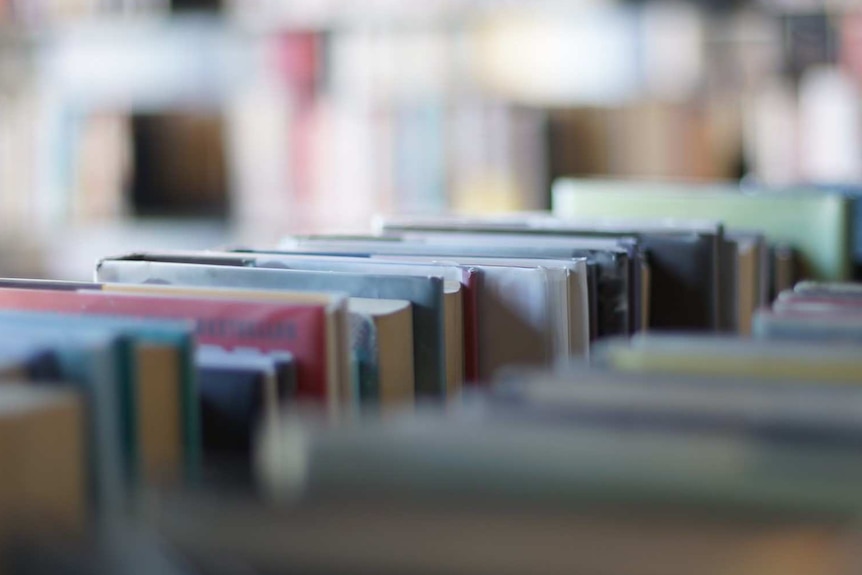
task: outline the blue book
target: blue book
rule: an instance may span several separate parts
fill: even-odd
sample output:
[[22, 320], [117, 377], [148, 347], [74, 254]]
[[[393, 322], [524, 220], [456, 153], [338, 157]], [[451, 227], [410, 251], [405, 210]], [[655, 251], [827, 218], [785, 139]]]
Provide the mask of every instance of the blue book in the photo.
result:
[[290, 353], [261, 353], [251, 350], [229, 351], [213, 346], [201, 346], [196, 352], [196, 366], [198, 375], [204, 449], [206, 456], [228, 454], [250, 460], [255, 432], [262, 419], [288, 402], [295, 389], [295, 363]]
[[83, 392], [89, 415], [87, 433], [90, 456], [89, 492], [102, 525], [111, 525], [118, 519], [127, 498], [127, 490], [121, 422], [122, 384], [129, 379], [133, 351], [130, 339], [119, 335], [115, 330], [83, 327], [71, 331], [64, 327], [35, 326], [21, 321], [0, 323], [0, 366], [4, 357], [31, 357], [35, 354], [49, 352], [55, 355], [56, 374], [42, 373], [39, 379], [49, 385], [59, 382], [73, 386]]
[[[132, 357], [129, 376], [121, 390], [123, 404], [122, 429], [125, 447], [127, 473], [134, 480], [140, 479], [143, 465], [152, 474], [157, 472], [153, 467], [175, 467], [174, 458], [160, 454], [142, 453], [139, 432], [162, 424], [154, 421], [141, 421], [139, 417], [148, 417], [135, 407], [135, 398], [148, 391], [140, 388], [147, 383], [146, 377], [138, 377], [150, 366], [144, 365], [148, 360], [158, 361], [162, 354], [153, 359], [146, 356], [147, 348], [159, 347], [154, 352], [159, 355], [167, 348], [175, 359], [178, 367], [175, 403], [179, 409], [177, 427], [181, 435], [178, 456], [187, 478], [192, 479], [199, 473], [201, 458], [200, 414], [193, 355], [195, 344], [193, 324], [169, 320], [146, 320], [115, 316], [83, 315], [50, 312], [10, 311], [0, 310], [0, 326], [17, 326], [23, 324], [44, 327], [64, 327], [70, 331], [82, 328], [101, 328], [116, 331], [132, 339], [135, 352]], [[168, 416], [160, 413], [150, 415], [161, 418]], [[161, 470], [174, 475], [173, 470]]]

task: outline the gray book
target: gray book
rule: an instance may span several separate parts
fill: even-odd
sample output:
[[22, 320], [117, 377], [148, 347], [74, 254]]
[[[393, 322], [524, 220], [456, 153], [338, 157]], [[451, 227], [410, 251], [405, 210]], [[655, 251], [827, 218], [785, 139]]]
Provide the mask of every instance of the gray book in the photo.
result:
[[755, 232], [727, 231], [721, 246], [721, 287], [723, 298], [721, 309], [722, 313], [722, 325], [726, 330], [744, 335], [750, 335], [753, 314], [758, 308], [768, 305], [770, 279], [769, 250], [763, 235]]
[[848, 314], [841, 311], [818, 313], [795, 312], [791, 309], [785, 312], [761, 310], [754, 317], [752, 334], [755, 338], [774, 340], [796, 340], [807, 341], [817, 344], [828, 342], [862, 343], [862, 317], [858, 314]]
[[556, 259], [570, 260], [586, 258], [588, 266], [588, 286], [590, 305], [590, 328], [593, 338], [630, 333], [632, 329], [630, 306], [630, 265], [632, 246], [613, 240], [598, 240], [594, 238], [584, 238], [579, 242], [574, 238], [568, 238], [565, 244], [552, 245], [548, 242], [533, 242], [519, 238], [474, 238], [475, 241], [433, 241], [429, 238], [358, 237], [309, 236], [285, 238], [279, 248], [294, 253], [342, 254], [371, 257], [378, 255], [454, 257], [478, 257]]
[[[159, 503], [154, 519], [164, 540], [181, 556], [194, 557], [196, 567], [203, 566], [206, 575], [221, 575], [245, 573], [330, 575], [339, 574], [410, 575], [597, 574], [632, 575], [739, 575], [852, 573], [860, 558], [852, 517], [828, 518], [782, 513], [716, 513], [712, 510], [676, 509], [669, 505], [610, 507], [593, 501], [575, 509], [526, 504], [522, 501], [492, 506], [462, 500], [422, 504], [373, 499], [302, 503], [276, 508], [262, 502], [217, 494], [179, 493]], [[239, 566], [226, 573], [212, 567]], [[157, 568], [143, 573], [167, 573]]]
[[380, 299], [400, 299], [412, 302], [414, 334], [414, 364], [416, 368], [416, 395], [426, 397], [444, 397], [446, 388], [445, 351], [444, 281], [438, 277], [394, 276], [339, 272], [322, 272], [276, 269], [250, 268], [248, 258], [227, 255], [209, 257], [205, 254], [138, 254], [101, 260], [96, 271], [97, 281], [133, 284], [154, 283], [196, 286], [294, 290], [298, 291], [346, 293], [351, 296]]
[[[461, 281], [466, 269], [481, 273], [481, 281], [476, 282], [480, 366], [479, 379], [487, 379], [500, 367], [510, 362], [520, 362], [549, 365], [552, 361], [565, 359], [572, 355], [584, 356], [588, 354], [588, 315], [586, 261], [574, 259], [562, 260], [507, 258], [499, 257], [402, 255], [363, 257], [347, 257], [277, 253], [245, 253], [257, 266], [406, 275], [436, 275], [448, 280]], [[542, 326], [548, 329], [532, 329], [530, 318], [536, 303], [544, 303], [547, 308]], [[506, 272], [504, 267], [525, 268], [545, 268], [547, 279], [540, 274], [522, 271]], [[529, 283], [539, 287], [528, 296], [518, 297], [518, 288], [529, 290]], [[499, 333], [508, 333], [509, 337], [520, 342], [516, 351]], [[503, 326], [499, 322], [506, 317], [516, 320]], [[548, 293], [544, 286], [559, 288], [560, 292]], [[527, 353], [528, 346], [534, 344], [533, 353]]]
[[857, 299], [862, 300], [862, 283], [807, 281], [803, 281], [796, 284], [793, 288], [794, 293], [809, 297], [840, 298], [851, 300]]
[[265, 491], [278, 499], [302, 497], [322, 501], [345, 498], [383, 497], [413, 501], [518, 502], [566, 509], [589, 503], [615, 503], [621, 506], [650, 502], [729, 510], [760, 510], [849, 514], [862, 510], [858, 487], [862, 474], [857, 445], [775, 441], [718, 428], [685, 434], [669, 427], [594, 423], [583, 419], [567, 421], [542, 421], [499, 415], [485, 407], [474, 410], [468, 405], [447, 414], [424, 413], [381, 421], [366, 420], [339, 429], [310, 427], [287, 419], [267, 429], [258, 448], [258, 474]]
[[602, 237], [611, 238], [634, 237], [649, 256], [651, 284], [650, 316], [654, 319], [650, 327], [658, 329], [722, 329], [720, 274], [720, 249], [724, 240], [722, 226], [714, 222], [700, 221], [598, 220], [564, 220], [541, 215], [531, 215], [521, 219], [511, 218], [504, 221], [492, 221], [447, 219], [434, 221], [425, 221], [412, 218], [395, 218], [381, 223], [381, 229], [392, 233], [450, 231], [499, 234], [503, 233], [540, 234], [545, 238], [559, 236]]
[[862, 447], [862, 389], [853, 385], [804, 382], [784, 382], [780, 385], [767, 379], [637, 373], [591, 368], [574, 364], [566, 368], [551, 372], [512, 371], [499, 379], [489, 393], [473, 400], [507, 416], [548, 423], [573, 421], [611, 426], [625, 425], [647, 429], [669, 429], [684, 433], [726, 431], [749, 437], [791, 444], [801, 442]]

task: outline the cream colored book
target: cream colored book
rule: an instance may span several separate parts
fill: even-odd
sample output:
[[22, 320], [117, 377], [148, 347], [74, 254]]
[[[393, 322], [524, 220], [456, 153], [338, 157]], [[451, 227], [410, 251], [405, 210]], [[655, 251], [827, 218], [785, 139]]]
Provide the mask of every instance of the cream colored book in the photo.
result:
[[[496, 278], [494, 272], [504, 267], [535, 269], [541, 268], [545, 272], [547, 285], [543, 299], [546, 306], [547, 338], [552, 349], [549, 353], [549, 362], [559, 361], [566, 362], [572, 357], [589, 357], [589, 308], [586, 258], [574, 258], [567, 260], [559, 260], [540, 258], [486, 257], [478, 256], [375, 256], [386, 261], [432, 262], [440, 264], [454, 263], [483, 269], [484, 275], [484, 287], [489, 289], [499, 285], [513, 288], [520, 283], [510, 278]], [[492, 338], [497, 331], [492, 328], [485, 328], [483, 332]], [[488, 318], [480, 318], [480, 322], [487, 324]]]
[[790, 342], [689, 334], [681, 335], [650, 334], [633, 337], [629, 340], [608, 340], [598, 346], [595, 360], [598, 364], [625, 371], [635, 372], [725, 376], [781, 382], [799, 381], [833, 383], [862, 384], [862, 357], [857, 346], [837, 344], [819, 345], [812, 342]]

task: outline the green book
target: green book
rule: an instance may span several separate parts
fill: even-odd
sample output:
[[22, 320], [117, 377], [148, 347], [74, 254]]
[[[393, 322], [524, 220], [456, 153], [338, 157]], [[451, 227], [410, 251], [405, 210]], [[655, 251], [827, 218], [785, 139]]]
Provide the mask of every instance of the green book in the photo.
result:
[[555, 181], [552, 192], [554, 215], [564, 218], [595, 218], [612, 217], [718, 219], [730, 228], [761, 230], [769, 242], [783, 242], [799, 250], [804, 275], [814, 279], [841, 280], [849, 277], [851, 271], [852, 203], [841, 195], [816, 192], [743, 191], [728, 185], [685, 185], [672, 183], [623, 181], [561, 178]]

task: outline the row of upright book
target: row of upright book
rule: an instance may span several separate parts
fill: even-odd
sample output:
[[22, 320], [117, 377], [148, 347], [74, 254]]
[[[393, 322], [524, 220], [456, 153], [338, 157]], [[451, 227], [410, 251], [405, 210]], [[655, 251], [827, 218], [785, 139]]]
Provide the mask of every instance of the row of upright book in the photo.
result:
[[274, 248], [128, 254], [103, 258], [91, 282], [0, 280], [0, 462], [0, 528], [3, 568], [11, 573], [126, 572], [143, 569], [181, 573], [593, 573], [852, 573], [861, 558], [854, 543], [862, 499], [860, 495], [862, 288], [849, 282], [854, 201], [842, 193], [745, 191], [588, 181], [559, 181], [554, 214], [526, 213], [486, 218], [381, 217], [366, 236], [289, 236]]

